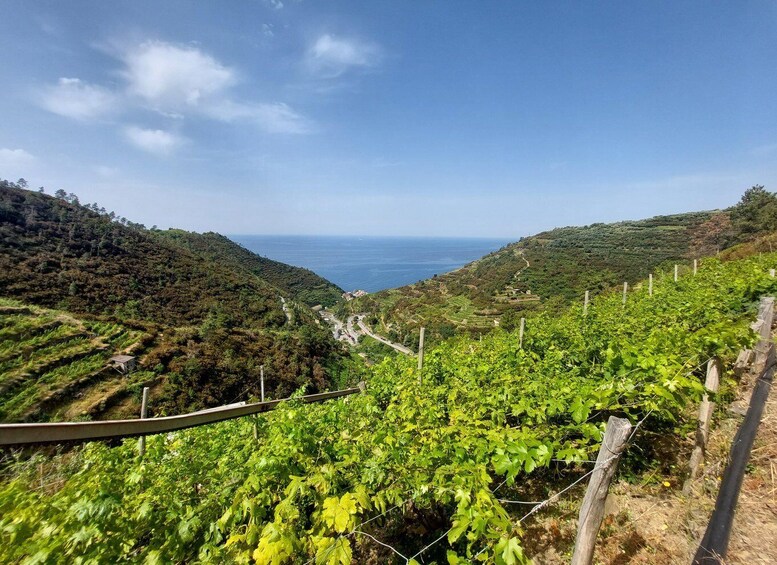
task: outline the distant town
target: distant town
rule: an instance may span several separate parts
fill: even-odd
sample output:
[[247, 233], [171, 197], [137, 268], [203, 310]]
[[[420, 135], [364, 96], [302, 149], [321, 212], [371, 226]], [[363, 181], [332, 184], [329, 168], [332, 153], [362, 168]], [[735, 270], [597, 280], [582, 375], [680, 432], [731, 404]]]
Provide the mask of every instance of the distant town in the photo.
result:
[[360, 289], [352, 292], [346, 292], [341, 295], [346, 301], [350, 301], [357, 298], [365, 296], [369, 293], [365, 291]]

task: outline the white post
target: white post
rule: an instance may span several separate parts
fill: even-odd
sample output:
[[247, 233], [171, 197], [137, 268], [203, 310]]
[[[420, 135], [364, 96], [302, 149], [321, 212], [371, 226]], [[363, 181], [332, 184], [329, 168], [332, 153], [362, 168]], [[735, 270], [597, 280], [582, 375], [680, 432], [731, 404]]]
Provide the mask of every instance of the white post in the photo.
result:
[[[142, 394], [141, 415], [141, 419], [147, 419], [147, 411], [148, 397], [149, 387], [144, 387]], [[145, 453], [146, 444], [144, 435], [139, 438], [139, 443], [138, 447], [140, 456], [143, 457]]]
[[625, 307], [627, 299], [628, 285], [628, 283], [624, 281], [623, 286], [623, 293], [622, 302], [624, 307]]
[[523, 316], [520, 321], [519, 336], [519, 348], [522, 349], [523, 339], [524, 339], [525, 325], [525, 319]]
[[260, 365], [260, 385], [261, 387], [260, 392], [260, 396], [261, 402], [265, 402], [265, 396], [264, 375], [264, 365]]
[[424, 351], [424, 346], [425, 328], [421, 326], [420, 331], [419, 341], [418, 356], [418, 363], [419, 381], [419, 385], [422, 381], [421, 373], [423, 365]]
[[678, 280], [678, 266], [676, 263], [674, 266], [674, 281], [677, 282]]
[[585, 290], [583, 314], [587, 316], [587, 313], [589, 302], [590, 297], [589, 290]]
[[770, 269], [769, 273], [771, 278], [775, 278], [776, 270], [774, 269]]
[[652, 297], [653, 295], [653, 273], [649, 274], [649, 286], [648, 291], [649, 289], [649, 296]]
[[697, 259], [694, 259], [693, 262], [693, 275], [696, 275], [697, 273], [697, 269], [698, 263]]

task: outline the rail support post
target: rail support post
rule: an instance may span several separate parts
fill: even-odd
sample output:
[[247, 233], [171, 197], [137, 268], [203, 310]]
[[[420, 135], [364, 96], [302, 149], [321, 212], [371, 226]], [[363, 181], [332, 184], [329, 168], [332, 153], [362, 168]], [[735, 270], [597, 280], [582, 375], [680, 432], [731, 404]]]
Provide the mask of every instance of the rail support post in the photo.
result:
[[652, 297], [653, 295], [653, 273], [649, 274], [649, 287], [648, 285], [649, 296]]
[[421, 326], [420, 331], [419, 341], [418, 358], [418, 373], [419, 385], [422, 381], [422, 372], [424, 356], [424, 346], [425, 328]]
[[710, 400], [709, 394], [714, 394], [718, 392], [720, 377], [720, 361], [715, 358], [708, 360], [705, 384], [706, 391], [703, 397], [699, 412], [697, 429], [696, 434], [695, 446], [691, 456], [690, 463], [689, 476], [683, 487], [683, 493], [687, 495], [690, 493], [692, 481], [697, 477], [699, 467], [703, 461], [709, 436], [709, 429], [712, 416], [715, 407], [715, 403]]
[[583, 314], [584, 316], [587, 315], [588, 307], [590, 298], [590, 294], [588, 289], [587, 291], [586, 289], [584, 297]]
[[[141, 415], [141, 419], [147, 419], [147, 411], [148, 397], [149, 387], [144, 387], [142, 392]], [[146, 439], [144, 435], [139, 438], [138, 449], [140, 457], [144, 456], [146, 448]]]
[[616, 470], [619, 458], [625, 448], [632, 429], [631, 423], [627, 419], [611, 416], [608, 421], [602, 444], [597, 459], [580, 511], [578, 529], [574, 552], [571, 565], [588, 565], [592, 563], [597, 535], [604, 516], [604, 509], [609, 487]]
[[624, 282], [623, 285], [623, 293], [622, 302], [624, 308], [626, 306], [628, 289], [628, 282]]
[[522, 349], [524, 337], [525, 329], [525, 319], [523, 316], [520, 320], [519, 335], [519, 349]]

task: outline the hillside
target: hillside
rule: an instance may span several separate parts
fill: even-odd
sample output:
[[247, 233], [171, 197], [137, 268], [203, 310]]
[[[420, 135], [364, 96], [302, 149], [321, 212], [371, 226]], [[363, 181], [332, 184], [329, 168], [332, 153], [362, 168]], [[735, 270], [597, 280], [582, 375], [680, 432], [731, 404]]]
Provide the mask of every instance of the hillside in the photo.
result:
[[343, 290], [327, 280], [307, 269], [296, 267], [260, 256], [248, 250], [224, 236], [211, 232], [201, 234], [172, 229], [154, 232], [157, 237], [168, 239], [211, 261], [250, 273], [279, 289], [292, 298], [309, 306], [322, 305], [331, 306], [342, 300]]
[[82, 312], [114, 314], [165, 323], [188, 324], [201, 322], [213, 310], [227, 313], [235, 324], [248, 327], [281, 327], [286, 321], [280, 297], [294, 298], [300, 295], [330, 297], [340, 290], [304, 269], [267, 263], [272, 268], [264, 269], [265, 261], [221, 236], [162, 232], [124, 224], [72, 201], [19, 189], [4, 183], [0, 188], [0, 294], [47, 306]]
[[[340, 290], [312, 272], [262, 259], [219, 235], [148, 229], [98, 209], [96, 205], [82, 206], [74, 195], [51, 196], [25, 190], [4, 181], [0, 184], [0, 298], [15, 299], [18, 306], [53, 308], [62, 316], [141, 328], [155, 327], [155, 344], [142, 359], [140, 369], [162, 377], [154, 381], [155, 411], [171, 413], [231, 402], [237, 397], [258, 396], [260, 365], [266, 365], [267, 389], [271, 395], [288, 395], [304, 385], [311, 392], [324, 389], [357, 372], [345, 350], [335, 342], [304, 301], [333, 300]], [[36, 410], [34, 400], [21, 411], [4, 407], [7, 399], [0, 399], [0, 409], [6, 418], [59, 417], [48, 410]], [[12, 355], [30, 345], [12, 340], [3, 344]], [[19, 320], [2, 320], [3, 324], [13, 328]], [[0, 372], [4, 378], [18, 369], [9, 368]], [[82, 374], [77, 366], [71, 372], [74, 380]], [[37, 363], [39, 355], [30, 353], [30, 363]], [[35, 381], [46, 375], [35, 373]]]
[[[653, 294], [636, 284], [624, 306], [619, 292], [605, 292], [593, 299], [586, 315], [580, 305], [532, 317], [522, 344], [516, 334], [498, 329], [480, 340], [461, 335], [429, 350], [422, 370], [407, 356], [388, 359], [368, 370], [366, 390], [361, 394], [313, 405], [290, 401], [269, 413], [147, 438], [147, 453], [141, 458], [132, 439], [110, 448], [99, 441], [67, 454], [10, 463], [0, 484], [0, 562], [83, 560], [97, 562], [245, 563], [472, 563], [523, 564], [551, 552], [567, 563], [573, 539], [559, 532], [574, 530], [587, 476], [601, 444], [604, 427], [611, 415], [626, 418], [635, 426], [612, 489], [631, 493], [632, 501], [652, 497], [634, 516], [615, 510], [619, 522], [605, 521], [598, 550], [618, 557], [597, 562], [676, 564], [661, 548], [671, 534], [687, 538], [687, 545], [696, 548], [706, 517], [683, 512], [674, 522], [667, 522], [665, 500], [679, 498], [694, 437], [708, 358], [719, 358], [724, 371], [716, 401], [723, 406], [738, 387], [732, 368], [741, 348], [752, 348], [757, 338], [751, 327], [760, 297], [777, 292], [777, 280], [768, 274], [777, 262], [777, 253], [738, 261], [703, 260], [697, 275], [655, 277]], [[644, 520], [664, 524], [657, 539], [617, 536], [622, 524]], [[704, 489], [718, 489], [721, 468], [705, 469]]]
[[522, 239], [452, 272], [408, 286], [379, 292], [350, 302], [347, 306], [352, 312], [369, 312], [369, 322], [392, 339], [411, 345], [417, 341], [417, 329], [424, 324], [432, 337], [443, 338], [460, 331], [481, 331], [490, 329], [501, 322], [511, 328], [522, 312], [543, 307], [556, 308], [572, 300], [581, 299], [586, 289], [595, 294], [609, 287], [642, 279], [661, 265], [712, 254], [724, 243], [728, 233], [721, 229], [730, 224], [729, 212], [709, 211], [655, 217], [644, 220], [559, 228]]

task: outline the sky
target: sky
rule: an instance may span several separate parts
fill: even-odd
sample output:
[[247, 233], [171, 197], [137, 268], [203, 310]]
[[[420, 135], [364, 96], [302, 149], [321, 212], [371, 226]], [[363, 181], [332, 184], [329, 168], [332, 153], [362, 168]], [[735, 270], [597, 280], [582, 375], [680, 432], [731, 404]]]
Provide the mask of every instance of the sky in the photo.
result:
[[0, 5], [0, 81], [0, 179], [23, 179], [52, 193], [61, 188], [144, 225], [236, 234], [385, 235], [517, 238], [557, 226], [587, 224], [730, 206], [754, 183], [777, 191], [777, 1], [532, 2], [237, 0], [221, 1], [67, 1], [4, 0]]

